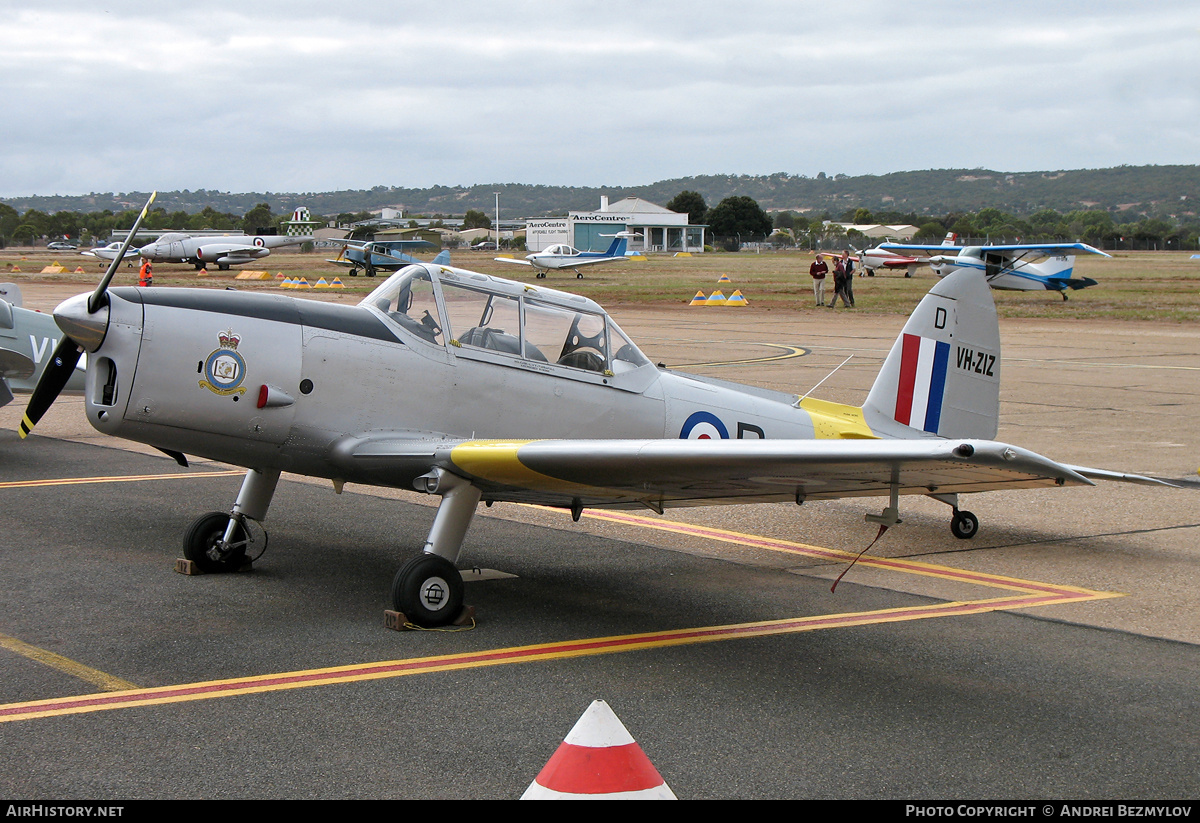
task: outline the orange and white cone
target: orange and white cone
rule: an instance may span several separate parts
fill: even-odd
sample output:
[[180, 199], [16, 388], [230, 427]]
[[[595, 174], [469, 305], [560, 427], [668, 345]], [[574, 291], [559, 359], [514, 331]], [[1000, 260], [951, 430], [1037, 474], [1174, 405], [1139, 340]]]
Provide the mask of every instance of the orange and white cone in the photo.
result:
[[588, 708], [521, 798], [525, 800], [576, 799], [604, 799], [673, 800], [677, 798], [625, 727], [603, 700], [596, 700]]

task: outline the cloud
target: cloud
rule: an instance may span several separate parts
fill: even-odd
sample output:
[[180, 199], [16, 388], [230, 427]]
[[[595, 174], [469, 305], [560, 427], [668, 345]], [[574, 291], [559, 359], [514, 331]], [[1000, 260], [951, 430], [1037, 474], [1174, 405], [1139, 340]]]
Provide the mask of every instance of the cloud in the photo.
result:
[[1010, 171], [1196, 161], [1200, 148], [1195, 78], [1200, 75], [1200, 38], [1190, 4], [1171, 1], [1136, 7], [1110, 0], [1049, 4], [1017, 1], [976, 11], [952, 2], [804, 4], [749, 1], [735, 5], [617, 1], [599, 7], [535, 2], [430, 4], [409, 8], [387, 3], [212, 3], [186, 7], [64, 1], [48, 9], [8, 3], [0, 36], [0, 86], [12, 123], [0, 156], [0, 195], [142, 189], [304, 190], [503, 181], [581, 185], [644, 183], [673, 176], [713, 173], [882, 173], [913, 168], [985, 166]]

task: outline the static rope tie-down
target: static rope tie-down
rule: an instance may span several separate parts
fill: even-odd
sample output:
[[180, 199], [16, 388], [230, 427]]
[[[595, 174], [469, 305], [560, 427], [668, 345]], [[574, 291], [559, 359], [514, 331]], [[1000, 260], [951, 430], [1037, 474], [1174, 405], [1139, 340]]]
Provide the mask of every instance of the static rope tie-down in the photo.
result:
[[881, 524], [878, 533], [873, 541], [856, 556], [837, 578], [831, 587], [831, 593], [835, 593], [838, 584], [844, 576], [862, 556], [873, 547], [888, 529], [887, 525]]

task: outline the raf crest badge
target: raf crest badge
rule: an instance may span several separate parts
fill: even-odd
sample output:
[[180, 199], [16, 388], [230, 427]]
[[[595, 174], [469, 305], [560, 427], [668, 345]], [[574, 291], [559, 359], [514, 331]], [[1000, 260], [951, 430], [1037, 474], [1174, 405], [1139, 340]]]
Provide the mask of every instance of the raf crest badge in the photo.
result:
[[199, 385], [219, 395], [245, 394], [246, 388], [241, 385], [245, 377], [246, 365], [244, 360], [237, 350], [241, 338], [231, 330], [226, 330], [218, 335], [220, 347], [209, 354], [203, 365], [204, 379], [199, 381]]

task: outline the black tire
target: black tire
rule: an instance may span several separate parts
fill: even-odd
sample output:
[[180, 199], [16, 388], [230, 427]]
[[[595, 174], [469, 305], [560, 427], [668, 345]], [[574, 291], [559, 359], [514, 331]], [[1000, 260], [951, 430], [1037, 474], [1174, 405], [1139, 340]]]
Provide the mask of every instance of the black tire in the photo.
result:
[[461, 575], [455, 566], [445, 559], [433, 554], [423, 554], [409, 560], [397, 573], [393, 581], [392, 598], [395, 610], [403, 613], [411, 623], [425, 627], [433, 627], [450, 623], [459, 616], [463, 608], [464, 586]]
[[246, 563], [245, 545], [248, 535], [245, 528], [240, 523], [235, 531], [234, 540], [238, 545], [230, 554], [219, 560], [210, 557], [208, 552], [223, 536], [229, 521], [229, 514], [222, 512], [212, 512], [195, 519], [184, 534], [184, 556], [205, 573], [222, 573], [236, 571]]
[[954, 514], [951, 523], [951, 530], [956, 538], [965, 540], [973, 538], [978, 533], [979, 523], [977, 517], [968, 511], [959, 511]]
[[577, 279], [583, 279], [584, 275], [581, 273], [577, 273]]

